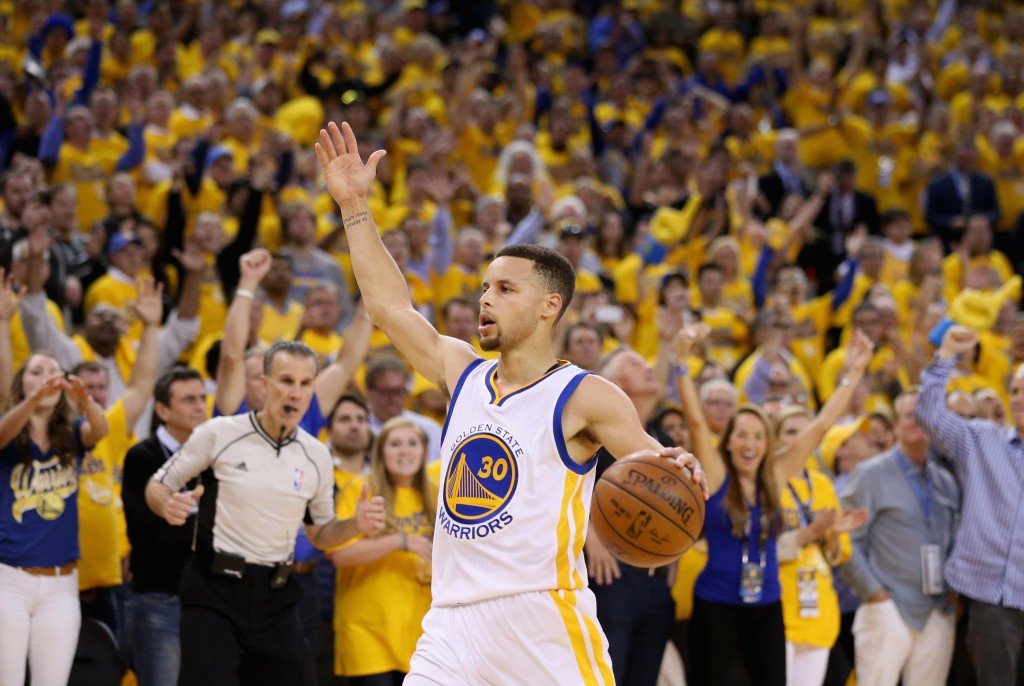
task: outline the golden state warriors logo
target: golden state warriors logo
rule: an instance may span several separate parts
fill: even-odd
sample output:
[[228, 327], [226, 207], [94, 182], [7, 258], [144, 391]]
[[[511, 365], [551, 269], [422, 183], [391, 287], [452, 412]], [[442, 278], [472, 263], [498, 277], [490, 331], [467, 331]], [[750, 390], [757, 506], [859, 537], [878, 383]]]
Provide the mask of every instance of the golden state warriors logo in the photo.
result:
[[493, 434], [481, 433], [469, 436], [457, 446], [452, 455], [444, 481], [443, 503], [448, 516], [456, 522], [466, 525], [482, 524], [498, 516], [514, 495], [518, 479], [518, 466], [512, 451], [505, 442]]

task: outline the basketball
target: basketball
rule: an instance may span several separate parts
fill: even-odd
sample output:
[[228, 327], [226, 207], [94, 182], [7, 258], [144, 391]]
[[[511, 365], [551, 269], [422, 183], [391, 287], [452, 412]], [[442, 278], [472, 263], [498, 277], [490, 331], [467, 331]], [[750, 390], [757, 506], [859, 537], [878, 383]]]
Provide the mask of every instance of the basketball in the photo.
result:
[[677, 560], [699, 537], [704, 522], [705, 506], [700, 488], [678, 471], [668, 459], [662, 457], [644, 456], [619, 461], [607, 468], [595, 486], [592, 506], [591, 525], [610, 553], [619, 560], [633, 566], [647, 568], [663, 566]]

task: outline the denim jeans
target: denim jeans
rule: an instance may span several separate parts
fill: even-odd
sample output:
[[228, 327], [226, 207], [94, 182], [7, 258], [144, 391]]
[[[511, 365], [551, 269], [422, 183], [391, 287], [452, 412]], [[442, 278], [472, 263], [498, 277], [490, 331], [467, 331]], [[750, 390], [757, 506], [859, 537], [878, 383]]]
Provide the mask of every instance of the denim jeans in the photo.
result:
[[124, 639], [139, 686], [177, 686], [181, 659], [179, 637], [180, 615], [180, 601], [177, 595], [161, 593], [131, 593], [128, 602]]

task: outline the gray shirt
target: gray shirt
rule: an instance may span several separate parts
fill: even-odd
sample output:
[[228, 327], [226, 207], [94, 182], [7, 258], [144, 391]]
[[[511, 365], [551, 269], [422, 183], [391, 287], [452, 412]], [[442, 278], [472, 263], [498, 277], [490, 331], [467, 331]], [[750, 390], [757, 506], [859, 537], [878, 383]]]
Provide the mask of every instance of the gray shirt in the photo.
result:
[[[867, 507], [869, 515], [866, 525], [851, 534], [853, 547], [850, 560], [841, 568], [842, 577], [863, 601], [884, 587], [908, 625], [919, 631], [923, 629], [929, 615], [934, 608], [948, 609], [944, 595], [930, 596], [922, 593], [922, 544], [938, 543], [943, 566], [952, 546], [956, 526], [958, 494], [952, 475], [931, 461], [926, 467], [932, 486], [930, 525], [897, 455], [898, 447], [860, 464], [852, 473], [840, 496], [843, 508]], [[920, 470], [914, 463], [909, 463], [912, 470]]]

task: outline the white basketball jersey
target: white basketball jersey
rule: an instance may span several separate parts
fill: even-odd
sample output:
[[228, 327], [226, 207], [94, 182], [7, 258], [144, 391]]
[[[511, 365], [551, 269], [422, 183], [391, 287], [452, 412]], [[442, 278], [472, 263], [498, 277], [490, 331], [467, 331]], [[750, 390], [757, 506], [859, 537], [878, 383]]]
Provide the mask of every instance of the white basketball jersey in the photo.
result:
[[498, 362], [478, 360], [464, 371], [454, 391], [442, 435], [441, 472], [433, 550], [432, 603], [437, 606], [464, 604], [522, 592], [579, 589], [586, 587], [587, 575], [582, 551], [588, 525], [596, 457], [583, 466], [570, 459], [562, 432], [562, 409], [587, 372], [565, 362], [531, 384], [499, 397], [494, 380]]

